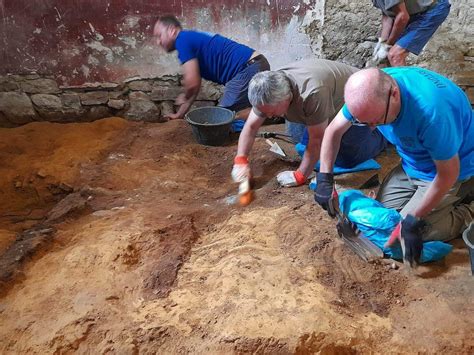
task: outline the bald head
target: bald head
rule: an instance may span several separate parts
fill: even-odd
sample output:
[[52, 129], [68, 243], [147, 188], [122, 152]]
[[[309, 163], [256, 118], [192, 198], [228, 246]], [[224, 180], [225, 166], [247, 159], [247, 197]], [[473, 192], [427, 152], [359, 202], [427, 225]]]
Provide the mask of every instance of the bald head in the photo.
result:
[[389, 75], [377, 68], [371, 68], [359, 71], [353, 74], [348, 80], [345, 86], [344, 95], [345, 102], [350, 112], [362, 122], [370, 122], [372, 118], [380, 116], [380, 112], [384, 111], [386, 106], [388, 93], [392, 84], [392, 80]]

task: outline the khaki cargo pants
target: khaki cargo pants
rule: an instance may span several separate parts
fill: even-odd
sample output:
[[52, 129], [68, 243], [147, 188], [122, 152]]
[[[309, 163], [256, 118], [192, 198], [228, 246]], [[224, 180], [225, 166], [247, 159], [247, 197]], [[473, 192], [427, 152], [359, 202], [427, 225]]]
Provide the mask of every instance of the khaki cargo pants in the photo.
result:
[[[474, 177], [462, 182], [456, 183], [448, 192], [440, 203], [424, 220], [428, 222], [431, 226], [426, 235], [422, 238], [425, 240], [441, 240], [446, 241], [459, 237], [464, 230], [474, 219]], [[431, 182], [408, 177], [400, 165], [397, 165], [387, 176], [384, 180], [378, 192], [376, 199], [382, 203], [385, 207], [397, 210], [404, 217], [418, 206]]]

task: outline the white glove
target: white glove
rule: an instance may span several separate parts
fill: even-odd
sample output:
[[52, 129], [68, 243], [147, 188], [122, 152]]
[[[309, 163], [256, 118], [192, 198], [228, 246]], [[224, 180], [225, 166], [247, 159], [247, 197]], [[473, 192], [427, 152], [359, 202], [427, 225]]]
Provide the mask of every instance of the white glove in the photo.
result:
[[386, 59], [390, 50], [392, 46], [387, 44], [387, 43], [380, 38], [379, 38], [373, 52], [372, 61], [377, 64]]
[[242, 181], [250, 179], [251, 175], [250, 167], [248, 163], [247, 157], [243, 156], [237, 156], [236, 158], [235, 156], [233, 168], [231, 174], [233, 180], [237, 183], [241, 183]]
[[303, 185], [306, 181], [306, 177], [298, 170], [294, 171], [286, 171], [282, 172], [277, 175], [277, 180], [281, 186], [286, 187], [293, 187]]

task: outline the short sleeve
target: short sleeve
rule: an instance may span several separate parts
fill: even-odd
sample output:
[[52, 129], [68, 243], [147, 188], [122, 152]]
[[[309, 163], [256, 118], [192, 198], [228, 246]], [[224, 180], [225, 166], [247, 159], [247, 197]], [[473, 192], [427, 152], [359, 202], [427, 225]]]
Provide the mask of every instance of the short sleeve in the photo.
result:
[[188, 61], [197, 57], [197, 55], [196, 51], [192, 42], [192, 38], [186, 35], [182, 36], [179, 36], [176, 41], [175, 45], [178, 53], [178, 58], [182, 65]]
[[389, 10], [393, 7], [401, 3], [403, 1], [401, 0], [386, 0], [384, 1], [385, 5], [383, 10]]
[[352, 122], [354, 121], [354, 117], [353, 116], [348, 109], [346, 104], [344, 104], [342, 108], [342, 113], [344, 117], [345, 118], [349, 121]]

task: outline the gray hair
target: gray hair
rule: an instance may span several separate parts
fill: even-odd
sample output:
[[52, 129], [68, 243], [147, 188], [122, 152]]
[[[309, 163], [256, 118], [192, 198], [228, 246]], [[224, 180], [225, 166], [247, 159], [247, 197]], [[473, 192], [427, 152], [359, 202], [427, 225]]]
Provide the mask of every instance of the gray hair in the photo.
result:
[[291, 90], [289, 81], [286, 75], [280, 71], [264, 71], [256, 74], [249, 83], [248, 94], [249, 101], [253, 107], [264, 105], [271, 105], [279, 103], [291, 97]]

